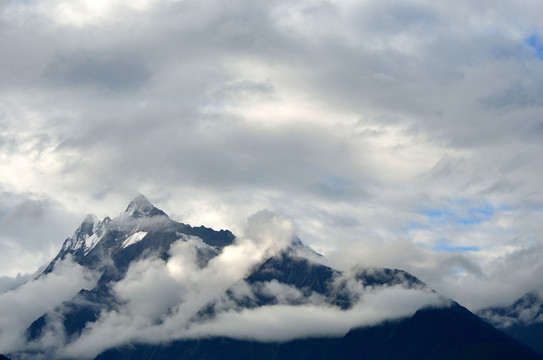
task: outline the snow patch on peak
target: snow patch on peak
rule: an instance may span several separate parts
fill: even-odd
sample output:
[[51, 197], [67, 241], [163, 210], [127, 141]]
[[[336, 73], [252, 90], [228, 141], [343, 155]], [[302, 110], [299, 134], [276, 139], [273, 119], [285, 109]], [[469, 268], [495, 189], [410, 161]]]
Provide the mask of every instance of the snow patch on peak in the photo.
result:
[[135, 220], [139, 220], [139, 219], [157, 216], [163, 216], [168, 217], [165, 213], [153, 206], [144, 196], [140, 194], [133, 200], [129, 204], [125, 211], [115, 218], [114, 222], [115, 222], [117, 226], [124, 227], [129, 226]]
[[144, 214], [148, 214], [153, 208], [153, 205], [149, 202], [147, 198], [141, 194], [140, 194], [130, 202], [125, 212], [133, 214], [137, 211]]
[[100, 223], [99, 219], [93, 214], [88, 214], [83, 221], [76, 231], [74, 233], [72, 237], [73, 239], [77, 239], [79, 237], [86, 235], [90, 235], [95, 232], [98, 227]]
[[147, 232], [139, 231], [141, 232], [137, 232], [130, 236], [125, 240], [124, 241], [122, 245], [122, 248], [125, 248], [134, 244], [142, 240], [147, 234]]
[[88, 214], [85, 218], [82, 225], [85, 224], [89, 224], [98, 225], [100, 221], [99, 220], [94, 214]]
[[69, 251], [74, 252], [84, 248], [84, 255], [87, 255], [96, 245], [101, 239], [106, 227], [109, 223], [110, 219], [106, 217], [102, 222], [93, 214], [88, 214], [84, 220], [71, 237], [65, 240], [61, 251]]
[[67, 250], [71, 247], [73, 243], [73, 239], [71, 238], [67, 238], [64, 242], [62, 247], [62, 251], [66, 251]]
[[85, 246], [84, 255], [86, 256], [98, 243], [102, 238], [102, 236], [99, 236], [95, 233], [85, 240]]

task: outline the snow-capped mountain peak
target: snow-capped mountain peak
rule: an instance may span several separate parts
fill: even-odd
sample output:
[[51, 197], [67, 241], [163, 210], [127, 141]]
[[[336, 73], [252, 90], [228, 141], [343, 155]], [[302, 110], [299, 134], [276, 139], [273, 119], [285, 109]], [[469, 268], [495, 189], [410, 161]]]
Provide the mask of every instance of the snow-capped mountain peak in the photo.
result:
[[125, 212], [128, 213], [133, 214], [136, 212], [147, 215], [150, 213], [154, 206], [152, 204], [144, 195], [140, 194], [130, 202]]
[[85, 218], [81, 224], [76, 230], [72, 236], [65, 241], [63, 246], [63, 250], [67, 250], [70, 249], [75, 251], [85, 246], [86, 242], [86, 239], [93, 235], [96, 231], [100, 224], [99, 219], [93, 214], [88, 214]]
[[85, 218], [80, 226], [76, 231], [73, 236], [75, 238], [76, 236], [85, 235], [89, 235], [93, 233], [94, 233], [100, 222], [98, 218], [93, 214], [88, 214]]
[[[257, 224], [248, 226], [252, 237], [236, 238], [230, 231], [190, 226], [171, 219], [140, 194], [130, 203], [125, 212], [113, 220], [106, 218], [101, 222], [93, 215], [88, 215], [73, 235], [36, 281], [48, 281], [62, 275], [67, 267], [89, 275], [89, 279], [76, 294], [36, 318], [20, 336], [32, 346], [13, 354], [21, 359], [65, 358], [110, 359], [148, 359], [156, 354], [161, 358], [215, 358], [214, 354], [247, 353], [246, 360], [264, 352], [263, 359], [283, 359], [282, 353], [302, 354], [298, 358], [359, 359], [363, 348], [370, 358], [467, 358], [477, 350], [479, 358], [498, 358], [489, 355], [509, 351], [502, 358], [543, 359], [488, 325], [453, 301], [440, 295], [409, 273], [396, 269], [357, 267], [349, 271], [337, 270], [322, 264], [323, 257], [304, 245], [296, 235], [284, 231], [286, 225], [265, 213], [249, 218]], [[121, 337], [102, 343], [112, 329], [123, 329]], [[205, 345], [194, 347], [190, 341], [213, 339]], [[119, 355], [118, 351], [124, 352], [128, 345], [127, 356]], [[135, 349], [151, 348], [151, 353]], [[224, 348], [223, 343], [235, 346]], [[528, 306], [535, 301], [524, 301]]]
[[153, 205], [144, 195], [140, 194], [130, 202], [124, 213], [122, 213], [114, 220], [121, 223], [129, 219], [136, 219], [144, 217], [163, 216], [167, 216], [163, 211], [153, 206]]

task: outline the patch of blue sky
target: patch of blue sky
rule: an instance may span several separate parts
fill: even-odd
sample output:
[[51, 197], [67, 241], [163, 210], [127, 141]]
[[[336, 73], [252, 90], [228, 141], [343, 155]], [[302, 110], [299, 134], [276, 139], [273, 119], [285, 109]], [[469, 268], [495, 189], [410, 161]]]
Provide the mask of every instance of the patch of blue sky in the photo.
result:
[[428, 209], [423, 212], [425, 216], [432, 218], [436, 218], [449, 217], [454, 215], [452, 211], [449, 209], [445, 208], [441, 208], [439, 209]]
[[478, 217], [467, 217], [465, 218], [459, 218], [455, 219], [455, 223], [457, 224], [466, 225], [473, 225], [478, 224], [484, 221], [485, 219]]
[[501, 211], [505, 211], [509, 209], [509, 207], [505, 205], [493, 205], [489, 203], [475, 204], [467, 199], [461, 198], [450, 200], [450, 206], [423, 210], [423, 214], [428, 218], [428, 225], [432, 225], [436, 226], [448, 224], [459, 225], [475, 225], [489, 220], [497, 213]]
[[481, 250], [479, 247], [475, 246], [451, 246], [449, 245], [445, 242], [441, 242], [434, 246], [433, 250], [437, 252], [477, 252]]
[[537, 35], [538, 34], [532, 34], [532, 35], [525, 39], [525, 43], [532, 48], [535, 56], [542, 60], [543, 60], [543, 43]]
[[482, 222], [490, 219], [496, 212], [497, 208], [489, 204], [483, 205], [485, 206], [468, 208], [464, 213], [464, 216], [457, 216], [454, 221], [459, 224], [465, 225], [469, 225], [478, 224]]
[[423, 229], [428, 229], [431, 227], [426, 224], [423, 224], [419, 222], [410, 222], [408, 227], [407, 230], [407, 231], [411, 231]]
[[487, 204], [481, 207], [474, 207], [469, 210], [469, 213], [472, 214], [480, 214], [487, 217], [493, 216], [495, 212], [495, 207], [489, 204]]

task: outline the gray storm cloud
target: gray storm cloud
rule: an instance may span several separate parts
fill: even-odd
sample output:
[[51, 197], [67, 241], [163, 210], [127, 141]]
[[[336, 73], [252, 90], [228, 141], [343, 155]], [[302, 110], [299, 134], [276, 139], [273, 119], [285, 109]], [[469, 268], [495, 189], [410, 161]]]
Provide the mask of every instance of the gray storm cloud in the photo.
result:
[[[0, 7], [0, 46], [10, 54], [0, 59], [0, 202], [0, 242], [2, 247], [0, 275], [13, 279], [19, 274], [32, 273], [52, 256], [86, 213], [95, 212], [102, 218], [139, 192], [147, 194], [177, 221], [241, 232], [245, 216], [265, 207], [291, 216], [297, 233], [309, 245], [344, 267], [359, 261], [371, 265], [403, 268], [473, 309], [511, 299], [543, 284], [523, 268], [526, 261], [534, 272], [543, 266], [540, 249], [543, 195], [539, 186], [543, 177], [540, 84], [543, 77], [541, 50], [543, 4], [526, 1], [512, 3], [409, 1], [370, 2], [342, 1], [233, 1], [227, 7], [220, 1], [119, 1], [50, 0], [37, 2], [1, 2]], [[168, 294], [168, 303], [183, 296], [181, 292]]]

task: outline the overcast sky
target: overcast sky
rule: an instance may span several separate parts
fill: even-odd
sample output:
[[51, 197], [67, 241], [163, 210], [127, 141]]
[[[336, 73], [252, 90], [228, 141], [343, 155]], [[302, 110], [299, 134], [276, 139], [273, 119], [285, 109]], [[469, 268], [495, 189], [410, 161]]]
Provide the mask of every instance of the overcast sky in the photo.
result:
[[543, 284], [543, 249], [541, 238], [543, 219], [543, 24], [543, 4], [537, 1], [298, 1], [40, 0], [2, 0], [0, 8], [0, 290], [13, 284], [51, 259], [88, 213], [115, 216], [140, 192], [177, 221], [239, 232], [250, 215], [264, 208], [291, 218], [302, 240], [327, 257], [329, 263], [341, 270], [357, 263], [406, 269], [435, 289], [475, 310], [484, 305], [509, 301]]

